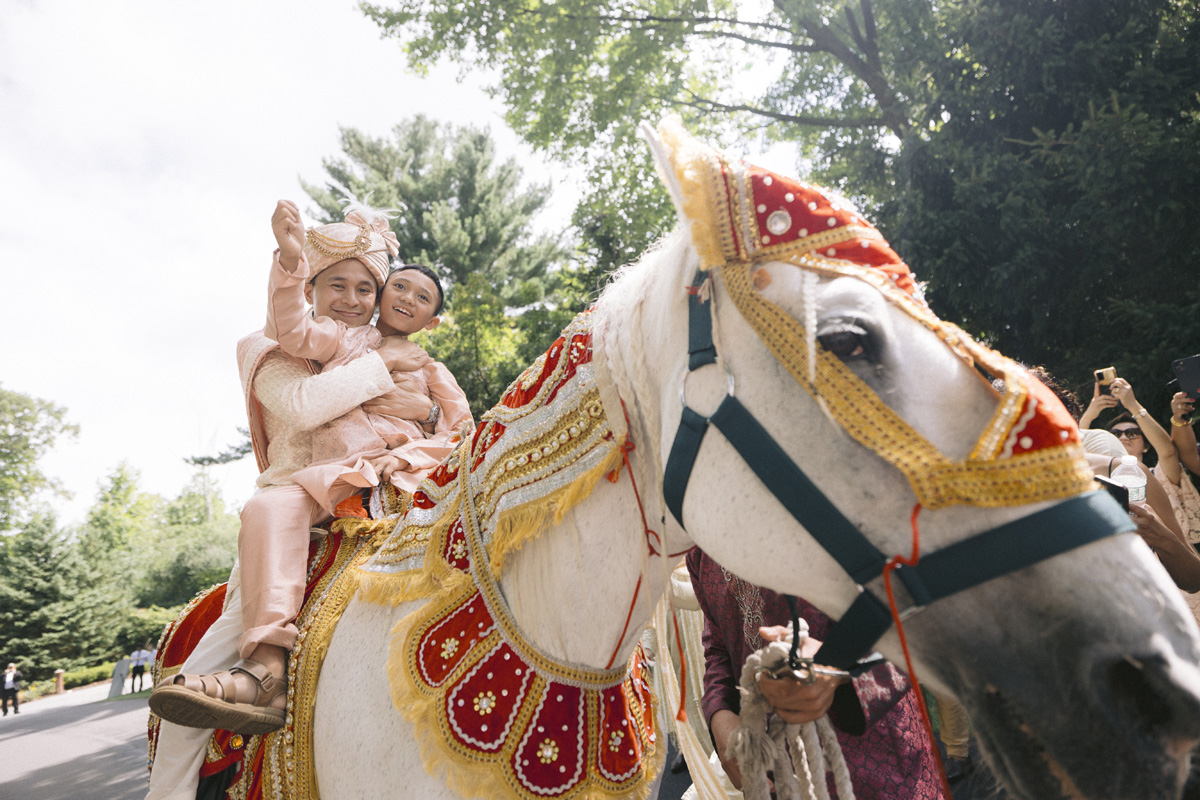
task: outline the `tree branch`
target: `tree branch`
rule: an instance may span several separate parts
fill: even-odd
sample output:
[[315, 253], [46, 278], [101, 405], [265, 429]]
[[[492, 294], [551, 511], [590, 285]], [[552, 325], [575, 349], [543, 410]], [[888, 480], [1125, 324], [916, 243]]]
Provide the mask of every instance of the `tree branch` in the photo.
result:
[[[815, 18], [796, 18], [795, 22], [802, 28], [812, 42], [814, 48], [828, 53], [838, 60], [854, 75], [865, 84], [874, 96], [882, 114], [883, 123], [901, 139], [906, 137], [909, 121], [881, 68], [860, 56], [852, 48], [839, 38], [834, 30]], [[774, 0], [775, 7], [782, 13], [787, 13], [781, 0]], [[871, 29], [874, 25], [872, 16]]]
[[813, 115], [801, 115], [787, 114], [744, 104], [729, 104], [696, 96], [692, 92], [694, 100], [675, 98], [664, 98], [669, 102], [694, 108], [704, 111], [717, 111], [729, 113], [744, 112], [764, 117], [775, 121], [793, 124], [823, 127], [864, 128], [887, 125], [883, 118], [869, 117], [846, 117], [842, 118]]
[[[715, 16], [698, 16], [676, 17], [653, 15], [615, 15], [605, 14], [589, 15], [563, 14], [559, 18], [580, 21], [623, 22], [638, 24], [675, 24], [688, 26], [706, 24], [724, 24], [740, 27], [768, 30], [794, 36], [796, 32], [789, 27], [770, 23], [744, 20], [737, 18], [727, 18]], [[535, 9], [518, 7], [511, 10], [517, 13], [532, 15], [540, 13]]]
[[802, 45], [793, 43], [765, 40], [725, 31], [694, 31], [693, 35], [735, 39], [753, 45], [781, 49], [791, 52], [809, 53], [822, 51], [813, 45]]
[[876, 34], [877, 30], [871, 0], [860, 0], [860, 6], [863, 16], [866, 42], [864, 50], [869, 61], [877, 71], [882, 71]]
[[843, 9], [847, 22], [850, 36], [861, 51], [866, 51], [864, 39], [859, 29], [856, 19], [850, 6], [848, 5]]

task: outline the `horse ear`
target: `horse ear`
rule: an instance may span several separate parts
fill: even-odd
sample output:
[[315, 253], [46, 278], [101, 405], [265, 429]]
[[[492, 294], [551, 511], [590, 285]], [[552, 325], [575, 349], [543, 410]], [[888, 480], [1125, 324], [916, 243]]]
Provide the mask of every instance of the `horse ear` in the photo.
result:
[[656, 169], [662, 182], [670, 195], [680, 220], [685, 219], [683, 192], [675, 171], [675, 166], [672, 159], [672, 150], [664, 141], [655, 128], [646, 121], [642, 121], [638, 127], [638, 132], [647, 143], [655, 163]]

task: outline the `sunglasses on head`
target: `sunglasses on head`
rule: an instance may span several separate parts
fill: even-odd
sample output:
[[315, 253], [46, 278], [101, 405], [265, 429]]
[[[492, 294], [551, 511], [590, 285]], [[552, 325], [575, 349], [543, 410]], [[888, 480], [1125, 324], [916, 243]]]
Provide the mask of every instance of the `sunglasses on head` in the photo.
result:
[[1138, 427], [1127, 427], [1125, 428], [1118, 428], [1110, 429], [1110, 432], [1115, 436], [1119, 438], [1136, 438], [1143, 435]]

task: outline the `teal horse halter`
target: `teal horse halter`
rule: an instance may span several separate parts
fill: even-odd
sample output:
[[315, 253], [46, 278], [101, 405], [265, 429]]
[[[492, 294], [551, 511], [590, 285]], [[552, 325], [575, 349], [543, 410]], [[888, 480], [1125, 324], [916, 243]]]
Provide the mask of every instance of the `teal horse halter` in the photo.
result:
[[[725, 437], [768, 490], [840, 565], [856, 584], [860, 593], [834, 627], [811, 661], [849, 671], [893, 625], [890, 609], [866, 584], [882, 575], [888, 559], [815, 485], [735, 396], [732, 380], [728, 392], [712, 416], [705, 417], [684, 404], [681, 419], [664, 471], [663, 490], [668, 509], [683, 528], [683, 503], [695, 461], [710, 423]], [[1049, 508], [970, 537], [921, 558], [915, 566], [898, 566], [895, 570], [913, 601], [901, 614], [912, 614], [936, 601], [1097, 540], [1134, 528], [1128, 516], [1106, 492], [1092, 492], [1064, 500]], [[700, 288], [708, 273], [699, 270], [688, 292], [689, 322], [689, 373], [716, 362], [718, 356], [712, 335], [712, 304], [701, 299]]]

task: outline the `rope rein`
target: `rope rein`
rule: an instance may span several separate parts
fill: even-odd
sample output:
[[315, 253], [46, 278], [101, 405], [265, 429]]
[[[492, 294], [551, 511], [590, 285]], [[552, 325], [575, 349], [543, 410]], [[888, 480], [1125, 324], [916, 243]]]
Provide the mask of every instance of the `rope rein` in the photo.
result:
[[741, 698], [740, 726], [730, 735], [726, 756], [736, 759], [743, 777], [742, 792], [747, 800], [770, 800], [771, 784], [767, 777], [769, 771], [774, 772], [774, 790], [779, 800], [830, 800], [825, 778], [826, 770], [832, 771], [838, 800], [854, 800], [855, 796], [845, 759], [833, 728], [827, 716], [810, 723], [788, 724], [773, 713], [758, 684], [758, 673], [785, 674], [790, 671], [789, 650], [808, 636], [807, 622], [797, 618], [791, 641], [771, 642], [748, 657], [742, 671], [739, 688]]

